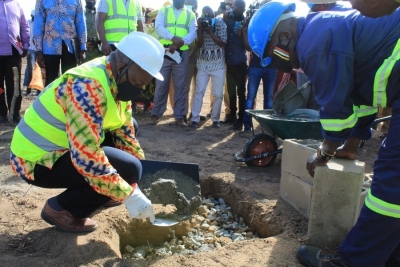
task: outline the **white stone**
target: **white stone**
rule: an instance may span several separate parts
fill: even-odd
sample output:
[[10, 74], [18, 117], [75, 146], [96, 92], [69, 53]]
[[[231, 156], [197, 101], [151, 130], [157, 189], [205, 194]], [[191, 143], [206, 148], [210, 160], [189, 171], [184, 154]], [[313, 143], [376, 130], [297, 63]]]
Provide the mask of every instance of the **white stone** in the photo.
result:
[[198, 209], [198, 213], [201, 214], [208, 213], [208, 208], [205, 206], [200, 206]]
[[210, 225], [206, 223], [203, 224], [199, 227], [203, 230], [207, 230], [206, 231], [209, 229]]
[[135, 250], [134, 249], [132, 246], [128, 245], [126, 245], [125, 250], [130, 253], [131, 253]]

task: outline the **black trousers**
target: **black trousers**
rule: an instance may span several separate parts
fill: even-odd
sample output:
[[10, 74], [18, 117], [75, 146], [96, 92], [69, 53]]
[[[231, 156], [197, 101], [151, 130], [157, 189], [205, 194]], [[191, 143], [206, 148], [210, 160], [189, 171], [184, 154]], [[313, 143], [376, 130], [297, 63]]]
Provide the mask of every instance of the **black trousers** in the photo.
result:
[[[229, 97], [230, 113], [231, 111], [230, 115], [236, 117], [236, 112], [238, 112], [238, 119], [242, 121], [244, 117], [245, 105], [246, 82], [247, 72], [247, 63], [241, 63], [236, 65], [231, 65], [227, 64], [227, 89]], [[237, 97], [238, 99], [238, 108], [237, 105]]]
[[[13, 97], [14, 93], [14, 82], [13, 67], [17, 67], [18, 71], [19, 79], [21, 78], [21, 57], [18, 51], [13, 47], [13, 54], [10, 56], [0, 56], [0, 88], [6, 91], [0, 94], [0, 116], [7, 116], [7, 114], [10, 110]], [[20, 93], [15, 104], [14, 111], [14, 119], [18, 119], [21, 106], [22, 99], [21, 92], [21, 81], [18, 88]]]
[[[97, 193], [89, 184], [85, 179], [75, 168], [72, 163], [70, 153], [68, 152], [58, 159], [51, 170], [44, 166], [36, 164], [34, 172], [34, 181], [28, 180], [24, 180], [28, 183], [39, 187], [48, 188], [68, 188], [56, 197], [62, 207], [76, 217], [83, 218], [88, 217], [103, 204], [111, 199], [107, 196]], [[103, 146], [104, 152], [112, 166], [116, 169], [119, 174], [128, 184], [139, 183], [142, 173], [142, 166], [140, 161], [135, 157], [123, 151], [110, 146]], [[114, 145], [108, 134], [103, 144]]]
[[61, 73], [63, 73], [70, 69], [75, 67], [77, 66], [76, 61], [75, 54], [68, 51], [68, 49], [67, 45], [63, 42], [62, 43], [62, 54], [60, 55], [48, 55], [44, 54], [45, 65], [46, 75], [46, 82], [45, 86], [46, 86], [58, 78], [60, 71], [60, 61], [61, 63]]

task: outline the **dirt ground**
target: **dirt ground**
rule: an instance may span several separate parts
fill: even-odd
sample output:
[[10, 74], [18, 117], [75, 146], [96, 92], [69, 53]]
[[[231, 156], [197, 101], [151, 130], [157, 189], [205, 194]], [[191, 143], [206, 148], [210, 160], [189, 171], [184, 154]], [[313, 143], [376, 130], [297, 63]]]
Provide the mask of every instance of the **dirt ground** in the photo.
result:
[[[123, 205], [118, 207], [100, 211], [92, 217], [99, 222], [99, 229], [86, 235], [80, 235], [58, 232], [40, 218], [40, 212], [47, 198], [61, 191], [31, 187], [13, 174], [9, 165], [9, 151], [14, 125], [8, 124], [0, 125], [0, 265], [5, 266], [170, 266], [301, 266], [295, 258], [296, 249], [306, 240], [308, 221], [279, 197], [279, 191], [281, 156], [279, 154], [273, 166], [265, 168], [248, 167], [243, 163], [236, 163], [233, 159], [233, 154], [241, 149], [252, 134], [228, 130], [230, 125], [224, 125], [219, 129], [211, 127], [211, 121], [207, 120], [197, 129], [184, 129], [169, 125], [173, 123], [172, 110], [170, 106], [158, 126], [149, 125], [150, 115], [136, 115], [140, 127], [138, 138], [148, 159], [199, 164], [202, 194], [206, 196], [223, 197], [236, 213], [245, 218], [246, 224], [254, 229], [263, 238], [228, 244], [223, 247], [210, 252], [187, 256], [177, 255], [152, 261], [137, 260], [131, 261], [121, 259], [119, 234], [121, 234], [121, 226], [129, 222], [128, 214]], [[365, 143], [365, 147], [358, 152], [358, 159], [366, 162], [366, 176], [371, 174], [373, 163], [381, 141], [375, 133], [373, 138]], [[209, 110], [208, 89], [201, 113], [206, 114]], [[24, 97], [23, 110], [33, 101]], [[261, 107], [262, 96], [257, 98], [257, 106]], [[256, 126], [256, 133], [261, 132], [260, 126]]]

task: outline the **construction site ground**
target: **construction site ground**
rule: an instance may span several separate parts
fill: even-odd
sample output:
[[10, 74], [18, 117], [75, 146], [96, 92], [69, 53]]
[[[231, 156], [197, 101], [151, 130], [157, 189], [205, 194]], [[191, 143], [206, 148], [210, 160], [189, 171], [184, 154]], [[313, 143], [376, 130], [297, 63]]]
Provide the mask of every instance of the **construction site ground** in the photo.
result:
[[[211, 127], [211, 119], [201, 123], [198, 129], [173, 127], [174, 120], [171, 108], [168, 103], [168, 109], [157, 126], [150, 125], [150, 114], [136, 115], [140, 127], [138, 137], [147, 159], [188, 163], [195, 163], [199, 165], [202, 194], [206, 196], [221, 197], [232, 207], [234, 212], [244, 218], [246, 224], [254, 229], [262, 238], [227, 244], [215, 250], [188, 256], [175, 255], [150, 261], [143, 260], [129, 261], [121, 258], [119, 234], [119, 227], [129, 221], [128, 213], [123, 205], [97, 212], [92, 218], [98, 222], [99, 228], [92, 233], [81, 235], [60, 232], [40, 218], [40, 211], [48, 198], [59, 193], [62, 189], [44, 189], [30, 186], [21, 179], [14, 175], [9, 164], [10, 144], [15, 124], [0, 124], [0, 266], [111, 266], [115, 267], [130, 266], [188, 266], [192, 267], [215, 266], [300, 266], [295, 256], [297, 248], [306, 241], [308, 220], [281, 199], [279, 195], [281, 156], [278, 156], [273, 166], [265, 168], [251, 167], [234, 161], [233, 154], [242, 149], [252, 134], [229, 130], [229, 125], [224, 125], [220, 128]], [[371, 175], [373, 166], [381, 141], [376, 131], [373, 136], [358, 153], [358, 159], [366, 163], [366, 175]], [[209, 87], [203, 105], [202, 115], [208, 113], [210, 109]], [[33, 98], [24, 98], [21, 113], [32, 103]], [[257, 99], [257, 108], [262, 108], [262, 92]], [[262, 128], [255, 122], [255, 132], [260, 133]], [[221, 119], [226, 115], [222, 110]]]

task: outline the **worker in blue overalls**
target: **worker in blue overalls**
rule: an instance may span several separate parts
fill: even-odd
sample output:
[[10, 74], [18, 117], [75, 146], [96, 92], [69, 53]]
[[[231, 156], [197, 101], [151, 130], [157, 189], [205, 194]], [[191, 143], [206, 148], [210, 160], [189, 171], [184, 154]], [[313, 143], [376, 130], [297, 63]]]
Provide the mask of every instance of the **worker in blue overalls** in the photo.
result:
[[376, 115], [377, 107], [393, 107], [392, 120], [387, 137], [383, 142], [374, 165], [374, 177], [359, 219], [340, 246], [337, 253], [321, 253], [321, 249], [303, 245], [296, 254], [301, 264], [308, 266], [346, 266], [361, 267], [400, 266], [400, 190], [400, 110], [400, 39], [400, 9], [389, 16], [373, 19], [364, 16], [355, 10], [312, 13], [305, 17], [294, 17], [295, 4], [272, 1], [264, 5], [253, 17], [248, 29], [250, 47], [261, 59], [261, 63], [265, 65], [270, 64], [278, 70], [301, 67], [314, 85], [316, 100], [321, 106], [320, 117], [324, 140], [317, 153], [308, 159], [307, 168], [312, 177], [316, 166], [324, 166], [333, 157], [354, 159], [360, 140], [365, 140], [371, 137], [370, 127]]

